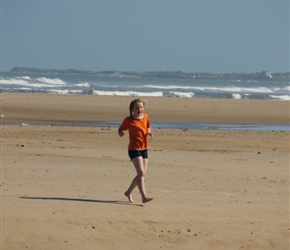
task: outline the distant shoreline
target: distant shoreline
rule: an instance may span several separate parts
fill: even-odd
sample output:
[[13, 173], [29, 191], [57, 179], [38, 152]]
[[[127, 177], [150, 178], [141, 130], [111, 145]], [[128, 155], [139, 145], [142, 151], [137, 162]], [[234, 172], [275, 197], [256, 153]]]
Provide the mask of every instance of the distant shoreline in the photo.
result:
[[[163, 123], [158, 123], [152, 122], [150, 126], [154, 129], [169, 129], [186, 131], [189, 130], [208, 130], [231, 131], [260, 131], [283, 132], [290, 132], [290, 124], [224, 124], [214, 123], [210, 124], [206, 123], [173, 123], [175, 122], [167, 123], [169, 122]], [[39, 127], [43, 126], [54, 127], [87, 127], [112, 128], [118, 128], [121, 123], [120, 121], [116, 122], [92, 122], [88, 121], [88, 122], [83, 121], [69, 122], [70, 121], [64, 122], [59, 121], [57, 122], [43, 122], [41, 123], [34, 122], [30, 123], [18, 123], [20, 122], [8, 123], [2, 122], [1, 125], [12, 126], [32, 126]]]
[[144, 77], [167, 78], [195, 79], [210, 80], [236, 80], [259, 81], [281, 81], [290, 82], [290, 72], [282, 73], [273, 73], [266, 71], [259, 72], [253, 73], [225, 73], [221, 74], [215, 73], [202, 73], [198, 72], [192, 73], [187, 73], [180, 71], [152, 71], [148, 72], [126, 71], [115, 71], [111, 70], [103, 71], [95, 71], [72, 69], [46, 69], [27, 67], [15, 67], [8, 72], [13, 73], [24, 73], [47, 74], [72, 74], [95, 75], [103, 76], [124, 77]]
[[[12, 123], [44, 124], [71, 123], [97, 123], [122, 121], [128, 114], [128, 106], [133, 97], [104, 96], [80, 95], [59, 95], [37, 94], [20, 94], [2, 93], [2, 111], [4, 116], [0, 121], [7, 124]], [[151, 122], [158, 123], [215, 124], [275, 124], [289, 124], [289, 101], [261, 100], [212, 99], [176, 98], [172, 102], [172, 98], [162, 97], [163, 98], [147, 97], [144, 100], [146, 104], [145, 112], [148, 112]], [[210, 129], [214, 129], [212, 125]]]

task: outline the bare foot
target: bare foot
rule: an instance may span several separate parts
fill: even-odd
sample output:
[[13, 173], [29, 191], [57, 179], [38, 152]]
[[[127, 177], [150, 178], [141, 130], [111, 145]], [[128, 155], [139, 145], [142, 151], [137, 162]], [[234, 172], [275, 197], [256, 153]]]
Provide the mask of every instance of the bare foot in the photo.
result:
[[142, 202], [145, 203], [149, 202], [153, 200], [153, 197], [149, 198], [147, 197], [143, 199]]
[[131, 196], [132, 195], [127, 192], [124, 193], [124, 194], [128, 199], [130, 203], [133, 203], [134, 202]]

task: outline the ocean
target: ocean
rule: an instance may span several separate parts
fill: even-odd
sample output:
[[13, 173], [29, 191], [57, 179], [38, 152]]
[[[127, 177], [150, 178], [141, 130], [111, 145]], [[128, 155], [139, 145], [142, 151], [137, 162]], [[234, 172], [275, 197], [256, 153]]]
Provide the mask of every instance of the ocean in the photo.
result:
[[285, 100], [290, 100], [290, 86], [289, 82], [261, 81], [251, 81], [237, 80], [233, 81], [227, 80], [207, 80], [193, 79], [136, 77], [120, 76], [106, 76], [83, 74], [46, 74], [1, 72], [1, 92], [20, 93], [33, 93], [62, 94], [67, 95], [71, 94], [90, 95], [117, 96], [141, 96], [164, 97], [195, 98], [218, 98], [241, 99], [262, 99]]

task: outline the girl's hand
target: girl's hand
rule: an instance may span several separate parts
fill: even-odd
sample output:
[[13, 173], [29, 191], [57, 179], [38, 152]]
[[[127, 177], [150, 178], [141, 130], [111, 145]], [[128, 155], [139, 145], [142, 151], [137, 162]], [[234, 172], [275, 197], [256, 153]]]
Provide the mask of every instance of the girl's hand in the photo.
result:
[[149, 133], [148, 131], [147, 136], [148, 134], [151, 138], [152, 139], [153, 139], [153, 135], [150, 131]]
[[118, 129], [118, 133], [120, 137], [124, 136], [125, 133], [123, 132], [125, 131], [119, 130]]

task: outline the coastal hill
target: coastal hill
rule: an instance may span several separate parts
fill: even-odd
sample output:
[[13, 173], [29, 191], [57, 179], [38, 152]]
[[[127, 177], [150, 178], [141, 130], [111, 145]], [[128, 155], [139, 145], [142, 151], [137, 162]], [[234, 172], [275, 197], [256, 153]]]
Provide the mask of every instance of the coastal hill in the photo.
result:
[[15, 67], [9, 72], [16, 73], [24, 73], [47, 74], [84, 74], [108, 76], [139, 77], [145, 77], [168, 78], [175, 78], [198, 79], [226, 80], [249, 80], [253, 81], [257, 80], [278, 81], [282, 81], [289, 82], [290, 78], [290, 72], [284, 73], [271, 73], [267, 71], [258, 72], [254, 73], [225, 73], [221, 74], [213, 73], [187, 73], [180, 71], [154, 71], [146, 72], [124, 71], [94, 71], [71, 69], [47, 69], [24, 67]]

